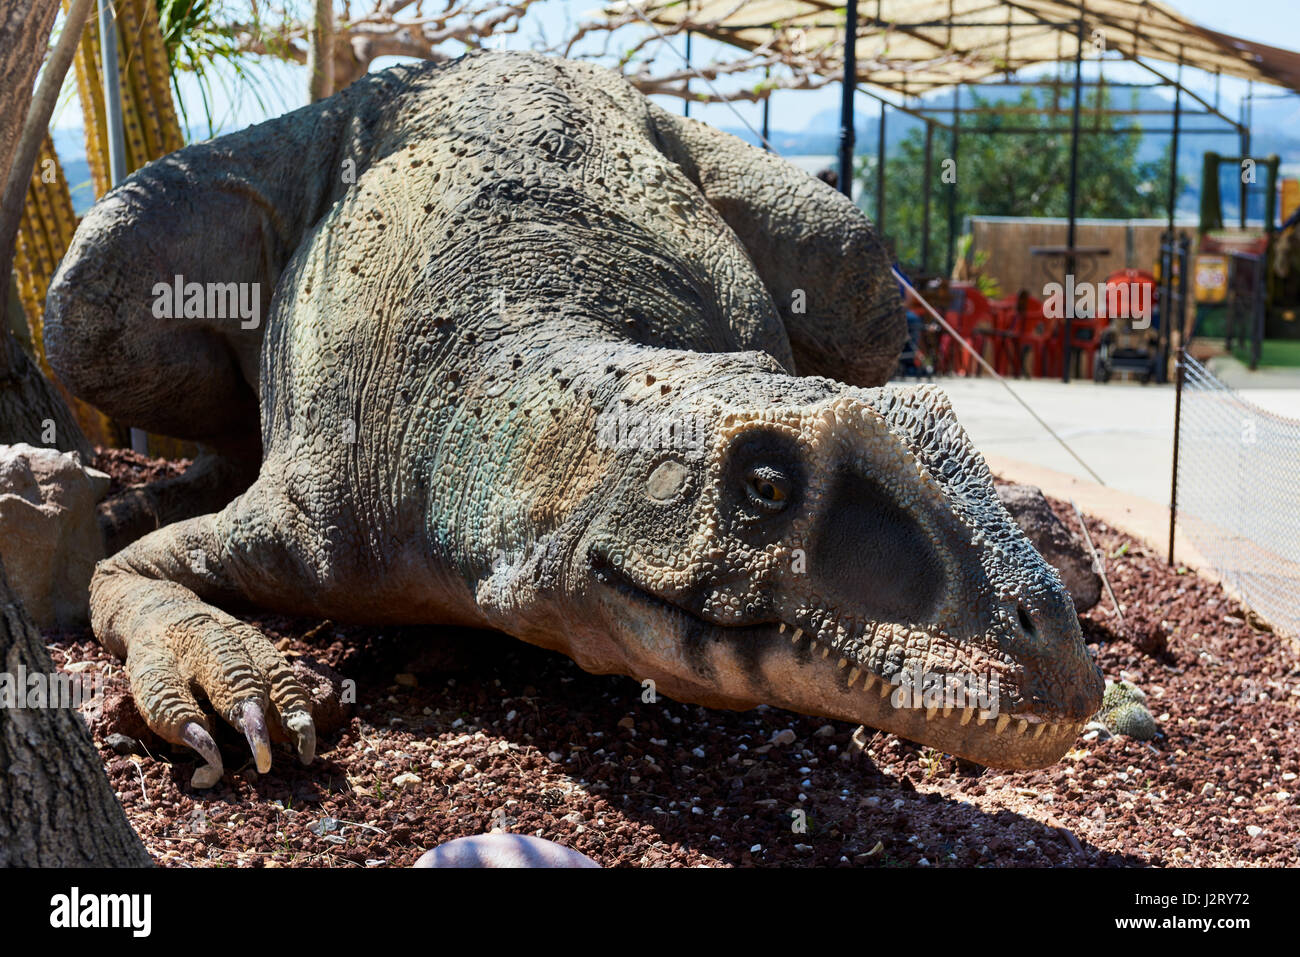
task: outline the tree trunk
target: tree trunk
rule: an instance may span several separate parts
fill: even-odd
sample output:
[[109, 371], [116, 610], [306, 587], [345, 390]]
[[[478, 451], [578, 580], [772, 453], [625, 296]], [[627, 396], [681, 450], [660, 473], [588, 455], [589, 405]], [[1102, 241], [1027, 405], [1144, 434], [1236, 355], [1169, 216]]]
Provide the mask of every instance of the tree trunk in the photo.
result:
[[[0, 443], [11, 444], [19, 442], [79, 451], [88, 463], [93, 451], [66, 404], [8, 330], [9, 291], [17, 221], [15, 217], [12, 228], [0, 235]], [[7, 183], [13, 172], [11, 168], [31, 102], [35, 78], [44, 56], [59, 0], [7, 0], [0, 9], [0, 183]], [[23, 177], [30, 178], [32, 170], [19, 171]]]
[[[151, 860], [129, 823], [109, 783], [82, 717], [65, 707], [18, 708], [0, 707], [0, 867], [111, 866], [149, 866]], [[0, 565], [0, 668], [16, 682], [22, 671], [29, 677], [54, 674], [55, 668], [40, 635], [9, 586]], [[21, 696], [26, 688], [14, 689]]]
[[309, 78], [309, 98], [312, 103], [328, 97], [335, 92], [335, 78], [333, 42], [334, 26], [332, 0], [315, 0], [313, 21], [309, 33], [309, 44], [307, 65]]
[[[0, 707], [0, 866], [145, 866], [150, 860], [115, 797], [83, 721], [66, 707]], [[63, 401], [8, 331], [9, 287], [15, 236], [0, 234], [0, 443], [21, 441], [91, 454], [90, 447]], [[32, 96], [34, 79], [45, 53], [59, 0], [7, 0], [0, 8], [0, 183], [7, 180]], [[0, 566], [0, 672], [11, 689], [21, 673], [39, 678], [56, 671], [40, 635], [11, 590]]]

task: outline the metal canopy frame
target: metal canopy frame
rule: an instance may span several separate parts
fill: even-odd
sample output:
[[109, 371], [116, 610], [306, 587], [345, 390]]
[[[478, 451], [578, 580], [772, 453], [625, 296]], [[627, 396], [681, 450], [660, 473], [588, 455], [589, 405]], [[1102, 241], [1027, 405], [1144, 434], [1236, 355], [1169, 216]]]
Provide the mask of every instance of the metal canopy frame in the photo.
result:
[[[678, 0], [663, 0], [656, 6], [619, 3], [612, 12], [634, 5], [641, 16], [661, 26], [680, 26], [689, 19], [690, 30], [743, 49], [777, 48], [798, 63], [790, 38], [816, 33], [838, 37], [842, 91], [839, 142], [839, 188], [851, 196], [855, 130], [853, 101], [858, 92], [880, 102], [876, 212], [877, 226], [884, 232], [886, 109], [891, 108], [925, 122], [925, 183], [931, 180], [934, 129], [942, 129], [952, 137], [952, 159], [956, 159], [962, 132], [1017, 134], [1070, 133], [1071, 147], [1065, 272], [1074, 273], [1077, 223], [1079, 136], [1100, 133], [1154, 132], [1173, 136], [1168, 204], [1168, 231], [1172, 242], [1177, 196], [1179, 139], [1184, 135], [1237, 133], [1244, 157], [1250, 153], [1250, 101], [1257, 81], [1300, 92], [1300, 54], [1239, 39], [1199, 27], [1154, 0], [864, 0], [876, 13], [863, 18], [856, 0], [698, 0], [686, 6]], [[961, 108], [960, 89], [964, 84], [1062, 88], [1062, 80], [1020, 80], [1015, 76], [1024, 68], [1072, 61], [1069, 128], [963, 127], [962, 116], [1006, 113], [995, 106]], [[1095, 116], [1171, 115], [1172, 128], [1156, 130], [1135, 126], [1104, 130], [1082, 126], [1083, 91], [1108, 88], [1172, 88], [1175, 100], [1171, 112], [1096, 106], [1087, 112]], [[1084, 81], [1083, 72], [1089, 27], [1093, 38], [1112, 36], [1129, 42], [1103, 43], [1094, 63], [1131, 62], [1153, 76], [1157, 82], [1122, 84]], [[1218, 84], [1223, 74], [1247, 80], [1249, 91], [1236, 121], [1218, 107]], [[1182, 85], [1184, 65], [1212, 72], [1217, 83], [1214, 103]], [[947, 273], [955, 262], [957, 184], [952, 183], [948, 199]], [[930, 261], [930, 190], [925, 191], [922, 228], [923, 269]], [[917, 105], [921, 96], [947, 87], [953, 90], [952, 107]], [[1171, 322], [1161, 322], [1160, 381], [1164, 379]], [[888, 55], [891, 36], [910, 40], [912, 57]], [[1220, 120], [1223, 127], [1183, 128], [1184, 117]], [[1064, 381], [1069, 382], [1071, 321], [1066, 317]], [[764, 23], [752, 21], [755, 8], [787, 14]], [[863, 42], [884, 41], [880, 55], [860, 56]], [[1171, 63], [1178, 70], [1174, 77], [1150, 64], [1148, 58]], [[983, 41], [961, 46], [953, 41], [957, 32]], [[1038, 115], [1061, 115], [1058, 96], [1051, 110], [1033, 110]], [[1184, 96], [1200, 107], [1199, 112], [1184, 109]], [[929, 114], [951, 113], [950, 124]], [[855, 43], [845, 43], [851, 23]], [[989, 31], [1004, 31], [1000, 44]], [[943, 31], [943, 38], [927, 35], [927, 31]], [[1055, 52], [1042, 42], [1055, 39]]]

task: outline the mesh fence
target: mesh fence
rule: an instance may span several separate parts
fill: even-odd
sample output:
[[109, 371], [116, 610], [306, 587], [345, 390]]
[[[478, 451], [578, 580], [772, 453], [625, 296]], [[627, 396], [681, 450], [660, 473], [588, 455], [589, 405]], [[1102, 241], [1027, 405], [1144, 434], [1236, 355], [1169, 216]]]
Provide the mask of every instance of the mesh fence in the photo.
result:
[[1187, 356], [1182, 400], [1177, 482], [1178, 525], [1185, 536], [1244, 603], [1275, 627], [1296, 636], [1300, 633], [1300, 422], [1273, 414], [1245, 400], [1197, 362]]

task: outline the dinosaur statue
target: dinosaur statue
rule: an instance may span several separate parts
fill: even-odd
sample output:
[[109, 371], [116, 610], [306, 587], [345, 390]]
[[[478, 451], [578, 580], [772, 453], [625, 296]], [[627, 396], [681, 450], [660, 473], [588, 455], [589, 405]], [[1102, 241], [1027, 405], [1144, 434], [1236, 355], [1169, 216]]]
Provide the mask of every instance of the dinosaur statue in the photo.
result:
[[[496, 52], [370, 74], [334, 97], [247, 130], [180, 150], [137, 171], [86, 215], [49, 291], [46, 342], [51, 364], [71, 390], [122, 422], [203, 444], [204, 488], [231, 483], [220, 510], [167, 523], [99, 564], [91, 585], [91, 623], [101, 643], [124, 659], [137, 705], [153, 731], [205, 758], [194, 783], [214, 784], [223, 768], [201, 700], [246, 735], [260, 772], [270, 768], [272, 735], [311, 762], [316, 738], [307, 697], [282, 656], [259, 631], [220, 609], [241, 605], [343, 621], [450, 624], [493, 628], [569, 656], [588, 672], [630, 675], [679, 700], [741, 710], [762, 703], [869, 725], [990, 765], [1023, 769], [1056, 761], [1099, 705], [1103, 681], [1085, 649], [1069, 593], [1000, 506], [985, 465], [934, 388], [885, 389], [905, 335], [899, 295], [873, 226], [845, 197], [775, 157], [653, 105], [619, 77], [589, 65], [529, 54]], [[995, 678], [996, 701], [973, 704], [898, 694], [900, 675]], [[213, 307], [213, 290], [256, 290], [244, 309]]]

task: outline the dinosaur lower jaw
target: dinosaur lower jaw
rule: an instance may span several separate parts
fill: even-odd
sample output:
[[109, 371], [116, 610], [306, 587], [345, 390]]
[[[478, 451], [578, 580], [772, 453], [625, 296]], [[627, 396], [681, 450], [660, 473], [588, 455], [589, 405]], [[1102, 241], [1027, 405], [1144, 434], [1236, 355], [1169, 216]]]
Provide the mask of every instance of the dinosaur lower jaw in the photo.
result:
[[[1021, 769], [1044, 767], [1056, 762], [1075, 742], [1084, 722], [1024, 712], [1002, 712], [993, 701], [954, 696], [927, 699], [924, 688], [908, 689], [895, 676], [892, 682], [858, 662], [848, 659], [794, 627], [781, 622], [726, 627], [701, 618], [640, 588], [621, 574], [603, 567], [596, 577], [624, 601], [631, 600], [683, 643], [687, 634], [708, 635], [708, 669], [714, 677], [712, 685], [696, 676], [657, 676], [661, 689], [673, 697], [709, 706], [742, 709], [763, 703], [802, 713], [861, 723], [994, 768]], [[897, 629], [899, 642], [913, 632], [904, 626], [886, 626]], [[654, 665], [643, 661], [638, 673], [651, 673]]]
[[[828, 716], [857, 721], [983, 764], [1010, 769], [1042, 767], [1055, 763], [1076, 740], [1084, 722], [1027, 712], [1003, 712], [999, 705], [996, 685], [961, 675], [935, 675], [936, 687], [928, 687], [923, 675], [912, 676], [905, 668], [888, 679], [838, 654], [828, 645], [809, 638], [798, 629], [778, 623], [775, 630], [788, 638], [798, 668], [806, 674], [811, 667], [819, 670], [818, 684], [834, 688], [835, 713]], [[894, 625], [894, 641], [901, 644], [915, 634], [910, 628]], [[946, 691], [943, 680], [955, 679], [955, 687]], [[806, 645], [808, 661], [798, 651]]]

